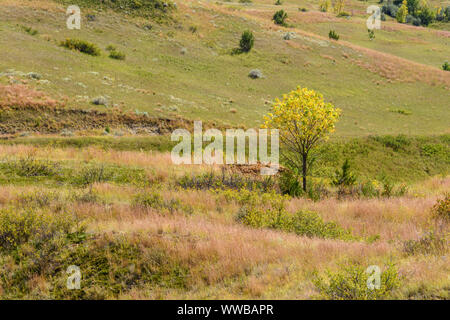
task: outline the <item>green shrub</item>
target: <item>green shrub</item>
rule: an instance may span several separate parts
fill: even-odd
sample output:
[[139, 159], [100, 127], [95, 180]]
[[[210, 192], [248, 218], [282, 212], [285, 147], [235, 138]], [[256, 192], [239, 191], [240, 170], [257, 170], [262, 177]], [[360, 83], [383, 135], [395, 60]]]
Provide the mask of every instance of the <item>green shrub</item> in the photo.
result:
[[118, 60], [125, 60], [126, 56], [124, 53], [118, 51], [112, 50], [111, 52], [110, 50], [109, 56], [110, 58]]
[[290, 171], [286, 171], [281, 173], [279, 180], [279, 184], [280, 190], [282, 194], [286, 194], [291, 196], [294, 197], [298, 197], [304, 194], [302, 186], [299, 175], [294, 172]]
[[66, 237], [76, 229], [76, 221], [73, 216], [66, 214], [56, 214], [56, 215], [34, 211], [32, 209], [22, 210], [14, 208], [0, 210], [0, 251], [8, 252], [16, 249], [25, 243], [29, 243], [36, 247], [39, 247], [49, 240], [55, 238]]
[[421, 23], [422, 25], [427, 26], [435, 19], [435, 14], [433, 10], [431, 9], [426, 5], [425, 5], [421, 7], [418, 16], [419, 19], [420, 17]]
[[317, 213], [309, 211], [299, 211], [293, 215], [285, 210], [283, 205], [278, 204], [263, 208], [259, 208], [255, 206], [245, 205], [241, 208], [236, 219], [242, 224], [256, 228], [267, 228], [279, 230], [287, 232], [291, 232], [301, 236], [336, 239], [350, 240], [354, 239], [351, 232], [342, 228], [333, 222], [324, 222]]
[[254, 45], [254, 36], [252, 32], [248, 30], [247, 30], [242, 33], [242, 34], [239, 46], [241, 52], [250, 52]]
[[[189, 269], [168, 255], [164, 250], [156, 245], [143, 246], [139, 236], [129, 237], [105, 233], [101, 235], [91, 236], [85, 232], [84, 222], [76, 220], [73, 215], [40, 211], [9, 209], [0, 209], [0, 277], [0, 299], [99, 299], [116, 298], [120, 293], [150, 285], [156, 285], [167, 288], [182, 288], [186, 286]], [[79, 266], [81, 273], [81, 287], [77, 290], [69, 290], [66, 286], [68, 275], [65, 270], [72, 265]], [[37, 290], [32, 280], [37, 278], [46, 285]]]
[[445, 61], [442, 67], [443, 70], [446, 71], [450, 71], [450, 63], [449, 65], [448, 61]]
[[61, 42], [60, 45], [67, 48], [71, 50], [75, 50], [89, 55], [95, 56], [99, 56], [101, 52], [99, 48], [94, 44], [83, 40], [75, 39], [65, 39], [67, 40]]
[[355, 185], [356, 181], [356, 177], [352, 171], [351, 173], [351, 168], [350, 163], [348, 159], [346, 159], [343, 164], [341, 170], [336, 170], [335, 174], [332, 180], [332, 184], [335, 186], [340, 187], [349, 187]]
[[38, 34], [38, 31], [37, 30], [30, 27], [24, 26], [22, 26], [22, 28], [27, 34], [28, 32], [28, 34], [33, 36]]
[[332, 30], [330, 30], [329, 33], [329, 38], [332, 39], [337, 40], [335, 41], [339, 40], [339, 36], [336, 31]]
[[411, 115], [412, 113], [411, 111], [403, 109], [388, 109], [389, 112], [396, 113], [404, 115]]
[[80, 172], [75, 178], [76, 183], [82, 186], [86, 186], [91, 185], [95, 183], [99, 183], [108, 181], [112, 179], [113, 173], [109, 170], [103, 165], [94, 165], [83, 167]]
[[7, 161], [7, 166], [11, 171], [19, 176], [24, 177], [29, 177], [52, 176], [57, 175], [60, 171], [60, 167], [58, 163], [47, 160], [36, 159], [36, 158], [32, 156], [28, 156], [20, 159]]
[[421, 154], [428, 157], [432, 157], [440, 155], [444, 156], [449, 153], [448, 152], [446, 146], [442, 144], [424, 144], [421, 149]]
[[351, 15], [350, 13], [343, 11], [341, 13], [340, 11], [337, 15], [337, 17], [350, 17]]
[[380, 276], [380, 289], [369, 288], [368, 283], [370, 274], [366, 273], [367, 269], [363, 266], [358, 264], [341, 265], [341, 269], [335, 272], [327, 272], [326, 277], [321, 277], [316, 273], [314, 276], [313, 282], [318, 290], [322, 298], [334, 300], [368, 300], [389, 299], [395, 290], [400, 287], [401, 282], [396, 267], [391, 264], [386, 266]]
[[283, 10], [278, 10], [274, 15], [272, 19], [276, 25], [286, 26], [287, 13]]
[[411, 139], [409, 138], [405, 135], [399, 135], [395, 136], [388, 135], [384, 136], [377, 136], [372, 138], [381, 143], [385, 146], [391, 148], [395, 151], [400, 151], [398, 150], [403, 149], [411, 144]]

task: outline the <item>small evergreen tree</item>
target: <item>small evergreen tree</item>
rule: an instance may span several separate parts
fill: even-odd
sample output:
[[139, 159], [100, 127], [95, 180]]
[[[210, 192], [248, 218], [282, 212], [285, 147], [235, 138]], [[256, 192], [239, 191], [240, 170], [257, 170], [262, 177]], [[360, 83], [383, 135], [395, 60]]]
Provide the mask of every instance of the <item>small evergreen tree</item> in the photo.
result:
[[450, 71], [450, 63], [449, 65], [448, 61], [445, 61], [442, 67], [443, 70], [446, 71]]
[[287, 18], [287, 13], [283, 10], [278, 10], [274, 15], [272, 20], [273, 20], [275, 24], [279, 25], [286, 26], [286, 22], [285, 21]]
[[247, 30], [242, 33], [242, 34], [239, 46], [241, 52], [250, 52], [254, 45], [254, 37], [253, 33], [249, 30]]
[[332, 182], [334, 186], [344, 186], [349, 187], [347, 186], [352, 186], [356, 183], [356, 179], [355, 175], [351, 172], [350, 167], [351, 169], [350, 164], [348, 159], [346, 159], [343, 164], [341, 170], [336, 170], [336, 172]]

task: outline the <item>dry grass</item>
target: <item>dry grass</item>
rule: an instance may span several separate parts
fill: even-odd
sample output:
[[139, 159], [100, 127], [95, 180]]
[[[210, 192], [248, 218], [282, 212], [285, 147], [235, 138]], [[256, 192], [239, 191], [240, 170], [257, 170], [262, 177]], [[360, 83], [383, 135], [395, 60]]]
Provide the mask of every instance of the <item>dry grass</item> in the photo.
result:
[[55, 107], [61, 105], [61, 102], [58, 101], [49, 97], [43, 92], [37, 91], [24, 85], [4, 85], [0, 84], [0, 108], [10, 107], [11, 108], [42, 108]]

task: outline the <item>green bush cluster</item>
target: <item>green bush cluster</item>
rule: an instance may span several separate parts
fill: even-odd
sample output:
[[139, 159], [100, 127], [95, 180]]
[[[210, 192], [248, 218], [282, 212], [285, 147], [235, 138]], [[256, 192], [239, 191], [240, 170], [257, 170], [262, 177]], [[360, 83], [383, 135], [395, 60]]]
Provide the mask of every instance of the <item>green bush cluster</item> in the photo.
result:
[[[101, 299], [116, 298], [120, 294], [136, 288], [159, 286], [169, 288], [182, 288], [186, 286], [188, 269], [172, 258], [161, 248], [154, 245], [143, 249], [138, 238], [105, 233], [97, 236], [88, 234], [85, 229], [85, 222], [76, 220], [72, 214], [50, 212], [39, 210], [0, 209], [0, 275], [1, 299]], [[77, 290], [69, 290], [66, 285], [68, 277], [66, 270], [71, 265], [79, 266], [81, 273], [81, 287]], [[37, 289], [32, 280], [38, 278], [46, 282], [46, 287]]]
[[312, 237], [351, 240], [355, 239], [349, 230], [345, 230], [333, 222], [325, 222], [317, 213], [305, 210], [299, 211], [294, 214], [287, 212], [285, 208], [285, 202], [288, 197], [273, 193], [264, 193], [260, 195], [247, 190], [239, 191], [227, 191], [223, 193], [225, 197], [228, 201], [233, 200], [240, 204], [241, 206], [236, 218], [238, 222], [251, 227], [258, 228], [267, 228], [290, 232], [303, 236]]
[[401, 281], [396, 268], [393, 264], [389, 264], [385, 267], [380, 276], [380, 288], [370, 288], [367, 283], [371, 274], [366, 272], [367, 268], [359, 264], [349, 264], [341, 266], [340, 270], [333, 272], [328, 271], [323, 278], [315, 272], [313, 281], [322, 298], [334, 300], [375, 300], [392, 298], [393, 293], [400, 287]]
[[28, 157], [18, 159], [14, 159], [6, 160], [6, 165], [9, 170], [13, 173], [19, 176], [24, 177], [31, 177], [54, 176], [60, 172], [60, 167], [58, 163], [47, 160], [37, 159], [32, 156], [26, 156]]
[[339, 40], [339, 36], [337, 32], [334, 30], [330, 30], [329, 33], [329, 38], [332, 39], [337, 40], [335, 41]]
[[67, 40], [61, 42], [60, 45], [71, 50], [75, 50], [89, 55], [95, 56], [99, 56], [101, 53], [100, 49], [94, 44], [84, 40], [76, 39], [65, 39]]

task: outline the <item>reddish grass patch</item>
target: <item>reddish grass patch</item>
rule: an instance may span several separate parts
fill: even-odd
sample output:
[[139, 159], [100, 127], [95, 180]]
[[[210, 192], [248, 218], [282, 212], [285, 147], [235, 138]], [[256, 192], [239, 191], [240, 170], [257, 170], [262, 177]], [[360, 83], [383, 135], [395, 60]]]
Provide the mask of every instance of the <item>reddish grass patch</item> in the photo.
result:
[[54, 107], [62, 105], [62, 103], [56, 100], [49, 97], [43, 92], [37, 91], [24, 85], [0, 85], [0, 107], [5, 108], [5, 107], [26, 108], [33, 108], [38, 109], [44, 107]]

